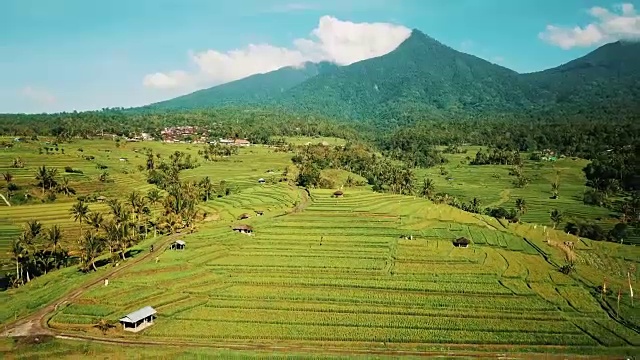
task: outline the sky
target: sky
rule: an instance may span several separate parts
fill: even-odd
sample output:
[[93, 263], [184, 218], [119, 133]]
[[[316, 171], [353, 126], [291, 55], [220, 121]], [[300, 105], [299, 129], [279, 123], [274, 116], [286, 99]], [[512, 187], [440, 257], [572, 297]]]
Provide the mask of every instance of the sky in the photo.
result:
[[0, 113], [29, 113], [94, 110], [103, 108], [140, 106], [286, 66], [296, 66], [306, 61], [329, 61], [345, 65], [390, 52], [409, 36], [411, 29], [417, 29], [454, 49], [472, 54], [519, 72], [533, 72], [556, 66], [582, 56], [606, 43], [622, 39], [640, 39], [640, 1], [580, 0], [229, 0], [0, 0]]

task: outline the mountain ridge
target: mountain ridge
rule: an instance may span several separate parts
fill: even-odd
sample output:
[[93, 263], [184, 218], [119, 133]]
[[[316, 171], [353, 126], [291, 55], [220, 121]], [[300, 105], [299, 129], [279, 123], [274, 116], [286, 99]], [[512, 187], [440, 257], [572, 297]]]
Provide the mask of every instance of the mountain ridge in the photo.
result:
[[305, 63], [301, 69], [288, 67], [264, 74], [260, 74], [144, 107], [150, 109], [194, 109], [229, 105], [251, 107], [272, 107], [301, 112], [312, 112], [349, 119], [365, 119], [369, 118], [392, 119], [415, 116], [444, 116], [455, 113], [505, 113], [554, 108], [571, 109], [589, 108], [595, 105], [609, 107], [626, 106], [640, 100], [640, 42], [616, 42], [604, 45], [586, 55], [551, 69], [523, 74], [475, 56], [458, 51], [415, 29], [395, 50], [384, 55], [343, 66], [327, 63]]

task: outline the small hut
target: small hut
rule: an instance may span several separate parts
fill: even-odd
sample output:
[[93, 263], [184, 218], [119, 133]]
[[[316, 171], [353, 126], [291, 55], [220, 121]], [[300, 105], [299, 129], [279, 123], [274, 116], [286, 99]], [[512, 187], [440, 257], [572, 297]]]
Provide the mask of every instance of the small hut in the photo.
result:
[[256, 210], [255, 212], [257, 216], [262, 216], [264, 215], [264, 211], [260, 210]]
[[176, 240], [175, 242], [171, 244], [170, 249], [175, 250], [184, 250], [186, 246], [186, 243], [182, 240]]
[[333, 197], [338, 198], [340, 198], [344, 196], [344, 195], [343, 191], [339, 190], [338, 190], [333, 193]]
[[104, 196], [98, 196], [96, 199], [97, 202], [101, 203], [106, 201], [108, 199]]
[[147, 306], [143, 308], [133, 312], [127, 315], [119, 320], [122, 325], [124, 330], [128, 331], [137, 332], [143, 330], [143, 329], [152, 325], [157, 313], [151, 306]]
[[258, 181], [258, 183], [262, 184], [266, 184], [264, 183], [266, 182], [264, 178], [259, 178]]
[[253, 231], [253, 229], [251, 226], [244, 224], [239, 224], [241, 225], [237, 225], [233, 226], [232, 230], [236, 232], [250, 235]]
[[238, 218], [239, 220], [243, 220], [248, 219], [251, 217], [250, 214], [246, 213], [241, 214]]
[[456, 247], [460, 247], [467, 248], [469, 245], [471, 241], [468, 239], [464, 237], [461, 237], [454, 240], [453, 245]]

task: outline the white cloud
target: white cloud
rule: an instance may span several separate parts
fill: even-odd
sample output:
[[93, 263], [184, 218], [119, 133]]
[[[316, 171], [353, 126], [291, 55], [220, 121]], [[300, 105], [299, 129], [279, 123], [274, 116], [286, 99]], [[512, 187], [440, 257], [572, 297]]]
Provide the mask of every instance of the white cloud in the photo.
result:
[[330, 16], [324, 16], [320, 18], [318, 26], [312, 31], [309, 38], [295, 39], [291, 48], [279, 47], [268, 44], [250, 44], [246, 47], [225, 52], [210, 50], [190, 54], [191, 61], [198, 69], [192, 73], [180, 70], [163, 73], [159, 72], [145, 76], [143, 84], [148, 87], [164, 89], [177, 88], [188, 89], [221, 84], [243, 78], [254, 74], [270, 72], [286, 66], [298, 66], [308, 61], [316, 62], [327, 61], [342, 65], [347, 65], [363, 60], [383, 55], [393, 50], [410, 35], [411, 30], [403, 26], [386, 23], [357, 23], [342, 21]]
[[589, 14], [595, 18], [593, 22], [583, 27], [578, 26], [571, 28], [552, 25], [548, 25], [544, 32], [539, 33], [539, 38], [549, 43], [560, 47], [566, 50], [575, 47], [586, 47], [619, 40], [629, 40], [640, 39], [640, 17], [631, 3], [626, 3], [614, 7], [614, 12], [601, 7], [594, 7], [589, 10]]
[[22, 89], [21, 94], [30, 100], [39, 104], [46, 105], [50, 105], [56, 103], [56, 97], [46, 90], [44, 89], [40, 89], [29, 86], [27, 86]]

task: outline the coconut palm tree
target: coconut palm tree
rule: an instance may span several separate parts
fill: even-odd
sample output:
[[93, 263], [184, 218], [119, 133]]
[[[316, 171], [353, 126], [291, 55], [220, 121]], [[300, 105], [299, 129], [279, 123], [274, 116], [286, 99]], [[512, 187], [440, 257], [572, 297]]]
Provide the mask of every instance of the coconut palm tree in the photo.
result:
[[89, 213], [89, 209], [87, 204], [85, 204], [83, 200], [78, 200], [78, 202], [74, 204], [70, 210], [71, 215], [74, 217], [74, 222], [79, 222], [80, 228], [80, 238], [82, 238], [83, 234], [82, 224], [86, 221]]
[[562, 221], [563, 217], [562, 213], [556, 209], [553, 209], [550, 214], [550, 218], [553, 224], [553, 228], [555, 229], [560, 223]]
[[41, 233], [43, 228], [42, 224], [37, 220], [32, 220], [28, 222], [27, 223], [24, 232], [26, 236], [27, 242], [30, 244], [34, 243]]
[[102, 226], [104, 222], [104, 217], [102, 213], [93, 211], [95, 212], [90, 212], [87, 217], [87, 224], [92, 227], [93, 227], [96, 232], [98, 232]]
[[38, 168], [36, 172], [35, 179], [39, 182], [38, 185], [40, 185], [42, 189], [42, 194], [43, 196], [45, 192], [45, 188], [48, 182], [48, 179], [49, 173], [46, 167], [47, 166], [42, 165], [44, 166]]
[[122, 235], [121, 227], [122, 225], [112, 220], [103, 224], [103, 229], [105, 233], [105, 244], [108, 248], [111, 260], [114, 261], [117, 259], [117, 253], [119, 248], [120, 242], [120, 238]]
[[421, 196], [427, 198], [432, 198], [433, 195], [435, 191], [435, 186], [433, 180], [429, 178], [424, 178], [423, 183], [420, 193]]
[[85, 234], [82, 243], [82, 248], [81, 250], [82, 254], [81, 258], [82, 262], [82, 267], [84, 271], [88, 271], [91, 267], [95, 272], [97, 269], [95, 263], [96, 258], [100, 255], [103, 246], [102, 241], [94, 232], [90, 231]]
[[76, 194], [76, 190], [70, 186], [69, 180], [67, 177], [63, 177], [61, 183], [59, 183], [57, 187], [57, 191], [66, 195], [66, 196], [70, 196]]
[[515, 205], [521, 215], [526, 213], [527, 207], [525, 199], [519, 198], [515, 200]]
[[53, 225], [53, 226], [47, 229], [46, 232], [46, 239], [48, 244], [51, 248], [51, 250], [53, 254], [57, 254], [60, 246], [60, 243], [62, 239], [62, 233], [60, 227], [57, 225]]
[[16, 285], [22, 282], [22, 264], [24, 257], [28, 254], [24, 244], [22, 236], [18, 236], [12, 243], [11, 250], [12, 260], [15, 261], [16, 267]]
[[153, 206], [161, 202], [162, 198], [163, 198], [162, 194], [159, 189], [155, 188], [154, 188], [150, 190], [149, 190], [146, 196], [151, 206]]
[[215, 190], [213, 184], [208, 176], [206, 176], [199, 182], [199, 186], [202, 192], [205, 201], [209, 201], [210, 196], [214, 193]]

